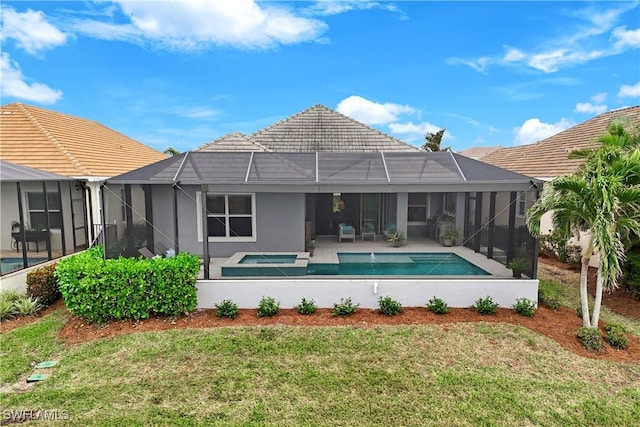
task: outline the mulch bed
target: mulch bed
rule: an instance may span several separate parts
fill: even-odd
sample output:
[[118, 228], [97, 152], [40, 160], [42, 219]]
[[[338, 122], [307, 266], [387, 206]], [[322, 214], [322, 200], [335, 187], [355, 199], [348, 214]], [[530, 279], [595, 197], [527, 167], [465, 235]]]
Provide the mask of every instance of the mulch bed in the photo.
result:
[[[640, 339], [629, 335], [629, 347], [625, 350], [617, 350], [605, 345], [604, 349], [598, 352], [590, 352], [584, 349], [576, 336], [576, 332], [582, 323], [573, 309], [563, 307], [556, 311], [540, 306], [533, 318], [522, 317], [511, 309], [499, 308], [496, 315], [482, 315], [471, 309], [452, 309], [447, 315], [437, 315], [424, 308], [406, 308], [403, 313], [391, 317], [380, 314], [376, 310], [360, 309], [352, 316], [344, 317], [331, 317], [331, 309], [319, 309], [314, 315], [299, 315], [295, 309], [282, 309], [275, 317], [259, 318], [255, 309], [242, 309], [236, 319], [219, 319], [213, 309], [197, 310], [190, 314], [176, 319], [160, 318], [152, 318], [136, 322], [126, 321], [113, 321], [103, 326], [88, 324], [82, 319], [73, 315], [58, 335], [68, 345], [139, 332], [232, 326], [263, 326], [270, 325], [371, 327], [382, 325], [440, 324], [445, 329], [447, 324], [466, 322], [500, 322], [520, 325], [547, 336], [557, 342], [567, 350], [584, 357], [621, 362], [631, 362], [640, 363]], [[606, 294], [603, 299], [604, 305], [615, 311], [630, 317], [640, 320], [640, 301], [635, 301], [627, 291], [619, 290], [611, 294]], [[541, 259], [541, 276], [561, 277], [565, 282], [578, 284], [579, 272], [569, 270], [561, 263], [546, 259]], [[34, 320], [64, 306], [62, 300], [41, 312], [37, 317], [28, 317], [2, 322], [1, 330], [4, 332]], [[590, 282], [590, 287], [595, 283], [592, 272]]]

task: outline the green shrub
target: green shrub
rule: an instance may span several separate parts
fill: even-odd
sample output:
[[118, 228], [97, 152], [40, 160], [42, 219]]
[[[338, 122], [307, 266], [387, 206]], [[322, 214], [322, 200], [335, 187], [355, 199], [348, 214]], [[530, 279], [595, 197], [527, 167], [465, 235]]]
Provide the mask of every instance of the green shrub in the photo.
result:
[[42, 308], [41, 304], [39, 302], [38, 298], [31, 297], [27, 296], [24, 296], [13, 303], [17, 314], [22, 315], [32, 315], [36, 313]]
[[39, 268], [28, 273], [26, 282], [27, 286], [27, 295], [31, 297], [37, 298], [42, 306], [49, 306], [61, 297], [58, 282], [55, 276], [55, 271], [58, 264], [52, 264], [50, 265]]
[[606, 329], [606, 333], [605, 338], [608, 343], [613, 347], [617, 349], [626, 349], [628, 345], [628, 339], [627, 334], [625, 329], [622, 325], [618, 324], [608, 324], [605, 329]]
[[317, 309], [317, 307], [314, 300], [308, 300], [304, 298], [303, 297], [300, 304], [296, 306], [298, 313], [305, 315], [309, 315], [315, 313]]
[[200, 259], [185, 252], [169, 258], [149, 259], [134, 258], [102, 259], [102, 246], [97, 246], [77, 255], [61, 260], [55, 273], [67, 308], [74, 314], [90, 322], [103, 322], [109, 319], [141, 319], [156, 315], [176, 316], [187, 313], [195, 308], [197, 301], [195, 282], [200, 268]]
[[239, 312], [238, 305], [229, 299], [225, 299], [219, 304], [215, 304], [217, 311], [217, 317], [224, 317], [234, 319], [236, 318]]
[[9, 302], [13, 304], [16, 301], [22, 298], [23, 294], [16, 290], [3, 290], [1, 291], [0, 292], [0, 300]]
[[516, 312], [523, 316], [528, 317], [533, 317], [535, 313], [536, 309], [535, 302], [527, 298], [519, 298], [513, 306]]
[[429, 300], [427, 306], [427, 308], [431, 311], [436, 314], [445, 314], [449, 312], [449, 308], [446, 302], [441, 299], [434, 296], [434, 297]]
[[7, 298], [0, 298], [0, 320], [6, 320], [11, 318], [16, 315], [16, 309], [12, 300]]
[[577, 332], [577, 336], [580, 340], [585, 349], [591, 351], [595, 351], [600, 350], [603, 346], [603, 341], [600, 332], [597, 328], [584, 327], [580, 327]]
[[336, 317], [337, 316], [346, 316], [354, 314], [357, 310], [359, 304], [354, 304], [350, 298], [341, 298], [339, 303], [334, 303], [334, 308], [332, 312], [332, 316]]
[[498, 306], [498, 304], [493, 301], [491, 296], [487, 296], [486, 298], [480, 298], [474, 303], [473, 307], [477, 312], [484, 315], [489, 314], [495, 314]]
[[257, 313], [258, 317], [268, 317], [273, 316], [278, 313], [280, 306], [280, 302], [276, 301], [273, 297], [264, 297], [259, 301], [258, 311]]
[[539, 303], [543, 305], [552, 310], [557, 310], [561, 305], [561, 297], [564, 296], [565, 290], [561, 285], [551, 281], [541, 279], [539, 283], [538, 299]]
[[402, 312], [403, 310], [401, 303], [392, 299], [390, 296], [386, 296], [384, 297], [379, 297], [379, 311], [383, 314], [390, 316], [393, 316]]

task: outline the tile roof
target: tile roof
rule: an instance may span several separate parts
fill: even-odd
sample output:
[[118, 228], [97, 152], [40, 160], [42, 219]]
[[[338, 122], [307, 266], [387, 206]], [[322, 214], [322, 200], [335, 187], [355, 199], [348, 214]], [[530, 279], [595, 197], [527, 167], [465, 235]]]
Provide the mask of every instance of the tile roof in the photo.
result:
[[80, 177], [92, 176], [99, 177], [108, 177], [126, 172], [166, 158], [165, 155], [97, 122], [20, 103], [12, 103], [0, 107], [0, 158], [7, 161], [67, 176]]
[[[230, 134], [201, 147], [196, 151], [248, 151], [302, 152], [420, 152], [418, 148], [374, 129], [322, 105], [315, 105], [252, 134], [248, 136], [238, 133]], [[253, 144], [257, 147], [253, 150], [249, 143]]]
[[487, 147], [473, 147], [463, 150], [458, 153], [467, 157], [478, 160], [487, 155], [499, 149], [504, 148], [501, 146], [491, 146]]
[[257, 142], [252, 141], [245, 135], [239, 132], [228, 134], [215, 140], [201, 146], [196, 149], [196, 151], [271, 151]]
[[520, 173], [538, 178], [551, 178], [572, 173], [583, 163], [583, 159], [569, 159], [567, 154], [577, 149], [592, 148], [599, 137], [605, 133], [610, 123], [614, 120], [621, 120], [632, 128], [640, 125], [640, 106], [634, 106], [604, 113], [534, 144], [505, 148], [493, 152], [481, 158], [481, 161]]

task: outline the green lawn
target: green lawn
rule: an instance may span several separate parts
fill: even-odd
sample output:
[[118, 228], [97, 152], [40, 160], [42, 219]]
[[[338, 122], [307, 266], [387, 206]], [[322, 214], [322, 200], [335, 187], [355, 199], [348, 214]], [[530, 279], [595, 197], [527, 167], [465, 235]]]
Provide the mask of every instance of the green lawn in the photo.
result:
[[[56, 425], [178, 425], [369, 426], [374, 425], [433, 426], [623, 426], [634, 425], [640, 418], [640, 365], [614, 363], [579, 357], [543, 336], [514, 325], [485, 323], [364, 328], [340, 327], [242, 327], [135, 334], [66, 348], [55, 340], [55, 333], [64, 324], [65, 314], [59, 312], [0, 336], [2, 345], [0, 409], [5, 410], [44, 409], [66, 411], [70, 419]], [[21, 382], [32, 372], [31, 364], [54, 357], [60, 361], [50, 378], [24, 393], [11, 391], [11, 383]]]

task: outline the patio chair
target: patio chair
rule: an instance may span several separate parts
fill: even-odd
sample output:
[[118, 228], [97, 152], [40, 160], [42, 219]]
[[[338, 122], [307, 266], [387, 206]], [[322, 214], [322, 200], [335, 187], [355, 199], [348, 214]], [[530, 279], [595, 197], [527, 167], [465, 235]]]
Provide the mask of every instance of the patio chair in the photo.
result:
[[340, 224], [339, 227], [339, 231], [338, 238], [340, 243], [344, 239], [351, 239], [354, 243], [355, 241], [355, 229], [353, 226], [346, 224]]
[[19, 222], [15, 221], [11, 221], [11, 247], [17, 251], [15, 252], [19, 252], [20, 243], [22, 242], [23, 237], [21, 236], [22, 232], [22, 226]]
[[161, 258], [161, 255], [157, 255], [151, 252], [148, 248], [144, 247], [143, 247], [138, 250], [138, 251], [141, 255], [148, 259], [154, 259]]

